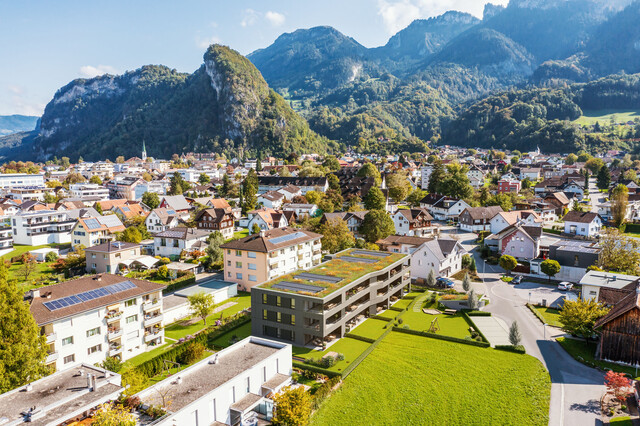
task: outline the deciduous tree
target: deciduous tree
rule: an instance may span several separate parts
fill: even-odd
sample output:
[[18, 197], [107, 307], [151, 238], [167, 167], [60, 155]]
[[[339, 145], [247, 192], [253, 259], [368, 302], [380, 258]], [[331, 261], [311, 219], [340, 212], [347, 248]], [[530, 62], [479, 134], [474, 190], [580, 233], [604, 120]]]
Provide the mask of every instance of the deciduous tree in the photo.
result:
[[91, 421], [91, 425], [96, 426], [133, 426], [137, 425], [134, 414], [127, 410], [122, 406], [111, 403], [105, 403], [97, 410]]
[[370, 210], [384, 210], [386, 203], [385, 197], [381, 189], [376, 186], [370, 188], [365, 197], [364, 202], [365, 209]]
[[432, 171], [429, 177], [427, 189], [428, 193], [442, 193], [442, 183], [445, 178], [445, 170], [441, 160], [436, 158], [432, 165]]
[[634, 275], [640, 275], [640, 240], [632, 237], [627, 237], [621, 234], [617, 228], [607, 228], [601, 233], [599, 242], [601, 250], [598, 260], [600, 267], [608, 271], [614, 271]]
[[321, 240], [322, 245], [322, 249], [331, 253], [335, 253], [354, 246], [355, 244], [355, 239], [353, 234], [349, 231], [347, 223], [341, 219], [332, 219], [318, 226], [318, 233], [322, 234], [323, 236]]
[[514, 269], [515, 269], [517, 265], [517, 261], [513, 256], [507, 255], [502, 255], [499, 259], [499, 265], [509, 273]]
[[597, 172], [597, 187], [602, 190], [608, 190], [610, 185], [611, 179], [611, 177], [609, 169], [605, 166], [602, 166]]
[[272, 420], [272, 424], [282, 426], [303, 426], [308, 425], [312, 407], [310, 394], [301, 386], [296, 388], [286, 387], [279, 393], [274, 396], [274, 416]]
[[616, 399], [622, 403], [625, 403], [627, 399], [630, 395], [632, 390], [632, 384], [631, 380], [626, 377], [624, 373], [615, 372], [610, 369], [605, 375], [605, 385], [608, 392], [614, 395]]
[[203, 321], [204, 325], [206, 325], [206, 320], [207, 316], [211, 313], [215, 304], [215, 300], [212, 294], [207, 294], [203, 292], [199, 292], [187, 297], [191, 310], [193, 314], [199, 316]]
[[158, 194], [153, 192], [145, 192], [142, 196], [141, 201], [152, 210], [156, 208], [160, 205], [160, 200]]
[[462, 199], [469, 198], [473, 193], [473, 189], [470, 184], [470, 181], [467, 175], [468, 169], [457, 163], [454, 163], [447, 166], [447, 172], [444, 179], [441, 184], [441, 190], [440, 192], [451, 197]]
[[610, 202], [611, 202], [611, 208], [612, 220], [615, 226], [618, 227], [625, 223], [627, 214], [628, 204], [628, 189], [624, 184], [619, 184], [612, 190]]
[[375, 185], [380, 186], [382, 181], [380, 172], [376, 166], [373, 163], [367, 162], [358, 170], [357, 176], [362, 177], [373, 177], [375, 180]]
[[549, 281], [550, 281], [552, 277], [559, 273], [561, 269], [561, 265], [555, 260], [550, 259], [546, 259], [540, 264], [540, 268], [543, 273], [549, 276]]
[[410, 193], [412, 188], [408, 180], [408, 176], [406, 171], [400, 170], [388, 176], [386, 182], [389, 193], [390, 198], [396, 203], [400, 202], [407, 198]]
[[562, 329], [571, 334], [582, 337], [587, 340], [594, 335], [594, 325], [597, 319], [605, 315], [609, 310], [591, 298], [585, 300], [581, 299], [573, 300], [565, 299], [560, 315], [559, 320], [563, 325]]
[[370, 210], [365, 216], [362, 224], [360, 227], [360, 233], [364, 236], [366, 241], [373, 243], [381, 239], [383, 239], [395, 233], [395, 226], [392, 219], [390, 217], [384, 210]]
[[142, 235], [139, 230], [135, 227], [130, 227], [125, 229], [122, 233], [119, 234], [118, 239], [120, 241], [139, 244], [142, 240]]
[[31, 275], [35, 272], [37, 268], [37, 264], [35, 256], [29, 253], [24, 253], [21, 258], [22, 265], [20, 267], [18, 271], [20, 275], [23, 279], [23, 281], [28, 281]]

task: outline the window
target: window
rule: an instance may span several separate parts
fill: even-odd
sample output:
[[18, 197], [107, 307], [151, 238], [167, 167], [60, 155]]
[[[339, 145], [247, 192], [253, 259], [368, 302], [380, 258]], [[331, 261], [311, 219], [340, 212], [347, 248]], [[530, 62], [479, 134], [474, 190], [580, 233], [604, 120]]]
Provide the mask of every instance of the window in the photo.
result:
[[63, 359], [64, 364], [67, 364], [75, 361], [75, 355], [73, 354], [71, 355], [65, 356]]
[[291, 325], [295, 325], [295, 315], [291, 315], [290, 323]]
[[266, 320], [267, 320], [268, 316], [268, 312], [267, 310], [263, 310], [263, 319]]
[[579, 266], [579, 257], [580, 256], [576, 255], [574, 257], [574, 266]]
[[127, 337], [126, 335], [127, 340], [135, 339], [139, 337], [140, 330], [137, 330], [127, 333]]
[[249, 277], [249, 281], [256, 282], [257, 282], [257, 276], [255, 275], [251, 275], [250, 273]]
[[96, 335], [100, 335], [100, 327], [97, 327], [86, 331], [86, 333], [87, 337], [91, 337]]
[[73, 344], [73, 336], [71, 336], [62, 339], [62, 346], [64, 346], [68, 345]]
[[257, 257], [255, 252], [249, 252], [247, 253], [248, 257], [248, 258], [255, 259]]
[[263, 294], [262, 301], [263, 304], [267, 304], [268, 302], [267, 303], [268, 297], [267, 299], [267, 294]]
[[267, 380], [266, 376], [267, 378], [266, 366], [264, 366], [263, 369], [263, 382], [266, 382]]
[[136, 299], [132, 299], [125, 301], [125, 307], [135, 306], [136, 304]]
[[235, 266], [237, 268], [242, 268], [242, 262], [236, 261]]
[[248, 269], [251, 270], [257, 270], [257, 265], [253, 263], [248, 263]]
[[94, 353], [102, 351], [101, 350], [101, 344], [94, 346], [89, 348], [88, 350], [88, 354], [90, 355]]
[[94, 253], [92, 253], [91, 256], [92, 259], [95, 259], [96, 258], [96, 254]]
[[138, 321], [138, 315], [136, 314], [137, 315], [132, 315], [126, 318], [126, 324], [129, 324]]
[[236, 273], [236, 279], [237, 279], [241, 280], [242, 278], [242, 273]]
[[246, 392], [249, 393], [250, 393], [250, 377], [247, 377], [246, 385], [247, 383]]
[[227, 264], [229, 265], [227, 266], [231, 266], [231, 262], [229, 259]]
[[238, 250], [236, 250], [236, 256], [240, 256], [241, 258], [242, 254], [242, 251]]

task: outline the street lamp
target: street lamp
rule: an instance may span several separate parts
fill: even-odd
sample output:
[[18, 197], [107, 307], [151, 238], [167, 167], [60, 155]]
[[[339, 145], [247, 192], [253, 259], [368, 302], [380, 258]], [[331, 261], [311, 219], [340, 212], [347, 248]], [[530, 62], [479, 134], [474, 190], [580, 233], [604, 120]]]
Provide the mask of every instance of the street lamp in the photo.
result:
[[529, 298], [529, 303], [528, 301], [529, 305], [531, 301], [531, 297], [532, 293], [530, 291], [528, 294]]

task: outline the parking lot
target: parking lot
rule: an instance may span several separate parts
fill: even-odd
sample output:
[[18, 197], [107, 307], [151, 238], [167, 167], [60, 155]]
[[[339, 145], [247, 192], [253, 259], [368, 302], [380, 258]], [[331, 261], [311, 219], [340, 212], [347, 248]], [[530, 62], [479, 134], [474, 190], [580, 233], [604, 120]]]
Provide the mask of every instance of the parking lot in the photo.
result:
[[526, 282], [513, 286], [518, 296], [527, 302], [534, 304], [541, 304], [545, 299], [547, 306], [558, 308], [564, 299], [575, 300], [577, 299], [577, 294], [574, 290], [570, 291], [562, 291], [557, 289], [557, 286]]

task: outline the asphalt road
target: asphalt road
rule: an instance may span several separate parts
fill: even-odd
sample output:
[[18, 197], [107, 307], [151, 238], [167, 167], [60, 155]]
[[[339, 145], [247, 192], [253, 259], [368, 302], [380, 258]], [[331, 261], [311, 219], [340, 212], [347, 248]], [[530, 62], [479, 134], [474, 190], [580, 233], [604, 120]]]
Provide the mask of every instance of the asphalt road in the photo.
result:
[[[572, 425], [581, 426], [600, 425], [599, 400], [605, 390], [603, 383], [604, 379], [603, 373], [577, 362], [556, 342], [552, 338], [563, 333], [553, 327], [544, 327], [525, 305], [527, 301], [510, 285], [500, 280], [503, 272], [499, 267], [485, 264], [478, 254], [473, 252], [480, 277], [485, 281], [473, 284], [477, 291], [487, 294], [491, 301], [486, 310], [510, 325], [513, 321], [517, 321], [523, 338], [523, 342], [528, 354], [538, 358], [548, 370], [552, 381], [549, 420], [549, 425]], [[468, 251], [476, 247], [473, 243], [474, 234], [463, 233], [456, 235]]]
[[600, 193], [597, 187], [596, 182], [596, 178], [590, 176], [589, 181], [589, 194], [588, 198], [590, 199], [591, 208], [591, 212], [597, 213], [598, 209], [597, 205], [605, 201], [605, 194]]

